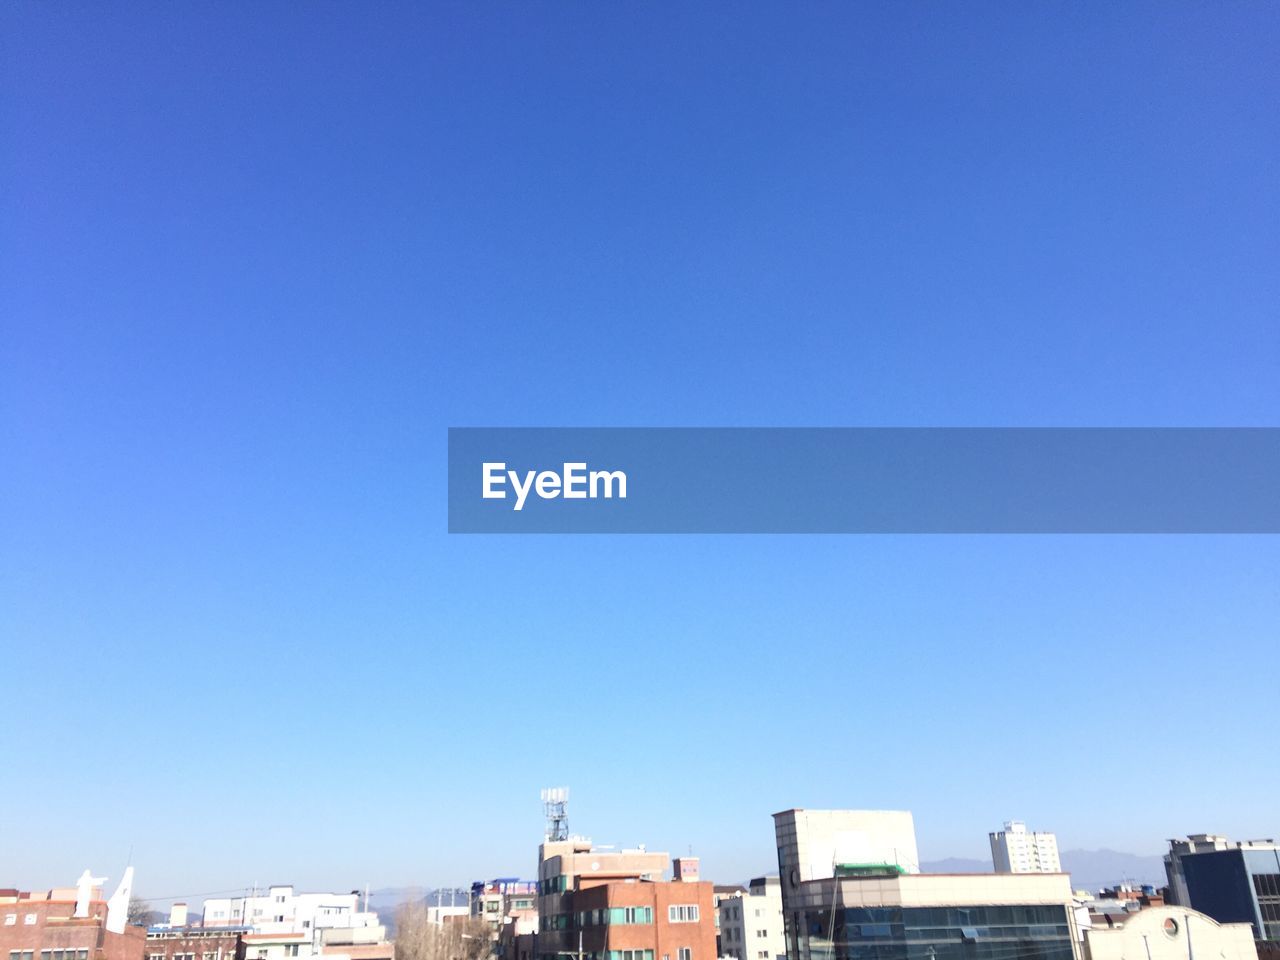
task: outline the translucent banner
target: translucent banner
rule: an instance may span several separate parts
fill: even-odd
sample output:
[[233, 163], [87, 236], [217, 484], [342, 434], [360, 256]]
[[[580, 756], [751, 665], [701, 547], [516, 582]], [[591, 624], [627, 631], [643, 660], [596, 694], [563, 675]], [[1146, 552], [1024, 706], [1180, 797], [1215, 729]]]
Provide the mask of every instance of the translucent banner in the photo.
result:
[[449, 432], [448, 522], [451, 533], [1280, 533], [1280, 428], [452, 428]]

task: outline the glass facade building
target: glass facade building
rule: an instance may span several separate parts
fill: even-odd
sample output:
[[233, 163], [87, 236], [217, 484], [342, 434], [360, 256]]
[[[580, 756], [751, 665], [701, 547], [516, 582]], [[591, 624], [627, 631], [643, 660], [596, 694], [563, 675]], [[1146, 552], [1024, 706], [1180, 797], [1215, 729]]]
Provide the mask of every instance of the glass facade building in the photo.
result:
[[830, 910], [809, 910], [789, 916], [788, 943], [791, 960], [1025, 960], [1074, 960], [1073, 937], [1066, 907], [1055, 905], [1002, 906], [861, 907]]
[[1188, 905], [1222, 923], [1243, 922], [1253, 924], [1256, 939], [1280, 941], [1280, 847], [1237, 848], [1181, 856], [1178, 868], [1189, 899]]

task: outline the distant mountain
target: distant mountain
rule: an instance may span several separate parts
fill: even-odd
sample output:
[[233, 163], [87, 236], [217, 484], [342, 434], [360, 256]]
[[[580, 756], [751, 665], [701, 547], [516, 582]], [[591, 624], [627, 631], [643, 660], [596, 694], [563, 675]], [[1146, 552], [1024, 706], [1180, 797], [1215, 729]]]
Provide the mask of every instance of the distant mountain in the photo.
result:
[[[1063, 869], [1071, 875], [1073, 888], [1093, 891], [1123, 883], [1164, 885], [1166, 881], [1162, 855], [1138, 855], [1106, 849], [1093, 851], [1085, 850], [1063, 851], [1060, 855]], [[991, 861], [985, 859], [947, 858], [942, 860], [921, 862], [921, 871], [929, 873], [990, 873], [993, 869]]]
[[1073, 888], [1094, 891], [1121, 883], [1150, 884], [1159, 887], [1167, 883], [1162, 855], [1140, 855], [1105, 849], [1093, 851], [1083, 850], [1063, 851], [1060, 856], [1064, 869], [1071, 874]]

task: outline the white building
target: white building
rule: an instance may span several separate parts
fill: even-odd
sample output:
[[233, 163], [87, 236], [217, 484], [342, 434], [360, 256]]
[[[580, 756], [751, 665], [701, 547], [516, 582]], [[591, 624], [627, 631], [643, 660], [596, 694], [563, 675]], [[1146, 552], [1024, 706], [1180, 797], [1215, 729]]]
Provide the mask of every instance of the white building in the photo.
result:
[[1183, 960], [1196, 955], [1222, 960], [1257, 960], [1258, 955], [1251, 923], [1219, 923], [1206, 915], [1184, 907], [1152, 906], [1128, 915], [1121, 922], [1099, 923], [1096, 919], [1084, 932], [1083, 960], [1128, 960], [1134, 958], [1157, 960]]
[[786, 946], [780, 881], [778, 877], [762, 877], [751, 880], [749, 890], [720, 898], [718, 905], [721, 956], [738, 960], [786, 960]]
[[295, 893], [292, 885], [270, 886], [265, 894], [235, 898], [205, 899], [203, 906], [203, 926], [249, 926], [259, 933], [304, 933], [316, 928], [344, 928], [378, 926], [377, 913], [360, 911], [359, 893]]
[[796, 884], [858, 869], [884, 867], [903, 873], [914, 874], [920, 871], [912, 813], [905, 811], [850, 810], [816, 810], [796, 809], [786, 812], [785, 827], [779, 827], [780, 858], [785, 852], [786, 863], [793, 865], [781, 879]]
[[246, 897], [205, 899], [202, 912], [204, 928], [245, 927], [250, 929], [244, 936], [247, 960], [304, 960], [309, 957], [346, 958], [353, 960], [380, 960], [391, 955], [385, 929], [375, 912], [360, 910], [359, 893], [295, 893], [291, 885], [270, 886], [265, 894]]
[[1004, 831], [989, 833], [994, 869], [995, 873], [1061, 873], [1061, 868], [1056, 835], [1050, 832], [1029, 832], [1023, 821], [1009, 821], [1004, 824]]

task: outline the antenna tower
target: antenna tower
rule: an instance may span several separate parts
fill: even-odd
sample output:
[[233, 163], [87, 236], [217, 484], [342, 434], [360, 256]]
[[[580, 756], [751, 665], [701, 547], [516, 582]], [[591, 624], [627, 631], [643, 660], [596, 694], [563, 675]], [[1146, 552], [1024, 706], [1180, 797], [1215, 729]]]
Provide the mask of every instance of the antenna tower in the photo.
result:
[[549, 842], [568, 840], [568, 823], [567, 808], [569, 796], [568, 787], [544, 788], [541, 793], [546, 821], [545, 839]]

